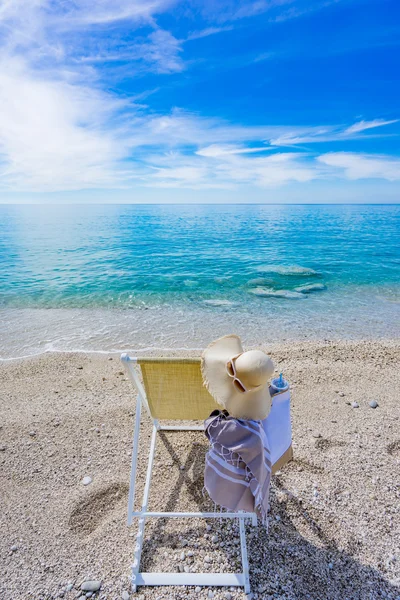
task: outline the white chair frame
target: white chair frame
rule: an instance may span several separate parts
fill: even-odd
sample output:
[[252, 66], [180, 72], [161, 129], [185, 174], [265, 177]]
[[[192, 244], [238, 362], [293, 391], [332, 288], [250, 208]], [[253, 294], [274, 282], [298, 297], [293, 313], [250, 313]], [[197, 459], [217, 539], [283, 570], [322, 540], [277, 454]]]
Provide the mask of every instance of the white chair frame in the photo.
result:
[[[161, 431], [204, 431], [203, 426], [176, 426], [172, 425], [162, 426], [158, 421], [152, 417], [144, 388], [135, 369], [138, 360], [123, 352], [121, 359], [127, 373], [138, 393], [136, 408], [129, 493], [128, 502], [128, 514], [127, 525], [131, 526], [134, 518], [138, 520], [138, 530], [134, 554], [134, 561], [132, 567], [132, 588], [135, 593], [138, 586], [162, 586], [166, 585], [205, 586], [233, 586], [243, 587], [246, 594], [250, 592], [249, 568], [245, 532], [245, 519], [250, 519], [253, 526], [257, 526], [257, 514], [248, 512], [152, 512], [147, 510], [150, 488], [153, 463], [156, 445], [157, 433]], [[167, 517], [171, 518], [238, 519], [239, 525], [242, 567], [242, 573], [166, 573], [140, 572], [140, 566], [144, 535], [145, 522], [147, 518], [164, 518]], [[146, 409], [153, 423], [147, 472], [141, 508], [138, 512], [134, 510], [137, 465], [142, 407]]]

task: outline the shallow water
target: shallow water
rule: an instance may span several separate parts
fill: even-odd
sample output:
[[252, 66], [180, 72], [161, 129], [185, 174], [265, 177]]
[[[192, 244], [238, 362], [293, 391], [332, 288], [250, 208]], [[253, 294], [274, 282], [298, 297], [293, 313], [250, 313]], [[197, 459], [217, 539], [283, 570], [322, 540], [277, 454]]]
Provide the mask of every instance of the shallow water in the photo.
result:
[[217, 335], [234, 331], [242, 335], [249, 344], [282, 339], [396, 337], [400, 334], [400, 247], [400, 206], [286, 206], [271, 205], [195, 206], [116, 205], [78, 206], [4, 206], [0, 207], [0, 356], [4, 358], [33, 354], [47, 349], [66, 350], [108, 350], [180, 347], [199, 348]]

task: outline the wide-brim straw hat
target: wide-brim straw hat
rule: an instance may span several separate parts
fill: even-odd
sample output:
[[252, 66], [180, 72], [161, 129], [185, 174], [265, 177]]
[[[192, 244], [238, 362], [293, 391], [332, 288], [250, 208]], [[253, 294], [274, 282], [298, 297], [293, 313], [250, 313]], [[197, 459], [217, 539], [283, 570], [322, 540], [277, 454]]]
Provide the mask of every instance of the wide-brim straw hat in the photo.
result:
[[210, 344], [203, 352], [201, 364], [201, 370], [205, 387], [218, 403], [227, 410], [230, 415], [236, 418], [257, 420], [266, 418], [270, 410], [271, 404], [271, 397], [269, 391], [269, 381], [274, 371], [274, 365], [271, 359], [261, 350], [252, 350], [245, 352], [239, 336], [231, 334], [218, 339]]

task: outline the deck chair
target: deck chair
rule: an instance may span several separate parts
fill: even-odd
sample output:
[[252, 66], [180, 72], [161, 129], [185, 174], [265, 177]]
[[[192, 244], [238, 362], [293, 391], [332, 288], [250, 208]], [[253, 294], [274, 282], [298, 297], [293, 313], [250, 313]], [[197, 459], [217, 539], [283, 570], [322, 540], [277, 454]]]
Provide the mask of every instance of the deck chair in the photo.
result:
[[[125, 353], [120, 357], [128, 375], [138, 392], [134, 430], [131, 471], [128, 504], [128, 526], [132, 525], [133, 519], [138, 519], [138, 530], [132, 569], [132, 588], [135, 593], [138, 586], [184, 585], [197, 586], [242, 586], [246, 594], [250, 592], [249, 569], [245, 533], [245, 520], [249, 519], [252, 525], [257, 526], [257, 514], [249, 512], [152, 512], [147, 510], [157, 435], [161, 431], [204, 431], [203, 424], [199, 425], [194, 424], [162, 425], [159, 421], [202, 421], [208, 417], [212, 411], [219, 407], [203, 385], [200, 367], [200, 358], [134, 358]], [[148, 573], [140, 571], [140, 566], [146, 518], [175, 518], [238, 519], [239, 525], [242, 566], [242, 573]], [[139, 444], [139, 436], [142, 408], [146, 410], [153, 423], [147, 472], [144, 489], [141, 510], [134, 511], [136, 475]], [[273, 473], [292, 457], [291, 446], [273, 467]], [[140, 367], [142, 377], [140, 378], [136, 365]]]

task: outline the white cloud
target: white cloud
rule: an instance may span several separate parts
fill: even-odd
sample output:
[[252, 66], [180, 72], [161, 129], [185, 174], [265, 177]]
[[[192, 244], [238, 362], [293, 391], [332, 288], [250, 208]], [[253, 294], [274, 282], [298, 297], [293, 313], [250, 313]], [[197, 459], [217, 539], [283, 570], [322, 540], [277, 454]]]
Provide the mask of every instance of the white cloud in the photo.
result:
[[[342, 170], [346, 178], [353, 180], [378, 178], [393, 181], [400, 180], [400, 158], [382, 155], [361, 154], [346, 152], [331, 152], [318, 157], [318, 161], [330, 167]], [[338, 173], [339, 175], [343, 175], [343, 173]]]
[[188, 155], [177, 152], [163, 155], [149, 157], [152, 166], [157, 165], [157, 170], [153, 175], [149, 174], [147, 185], [153, 185], [155, 179], [157, 187], [183, 187], [197, 189], [215, 188], [220, 189], [233, 189], [237, 186], [246, 185], [261, 187], [268, 187], [277, 186], [292, 182], [308, 182], [323, 175], [324, 169], [321, 165], [313, 164], [306, 155], [295, 153], [280, 153], [269, 156], [251, 156], [234, 153], [204, 155], [194, 154]]
[[375, 119], [371, 121], [366, 121], [362, 120], [345, 129], [344, 134], [349, 135], [347, 134], [352, 134], [361, 132], [365, 130], [383, 126], [396, 123], [398, 122], [398, 119], [390, 120]]
[[72, 85], [62, 81], [45, 80], [42, 76], [35, 78], [22, 62], [15, 60], [7, 63], [0, 62], [0, 186], [4, 189], [35, 191], [74, 189], [119, 185], [119, 175], [121, 168], [118, 163], [127, 153], [126, 142], [118, 136], [118, 125], [112, 130], [105, 127], [111, 117], [116, 119], [123, 102], [90, 88]]

